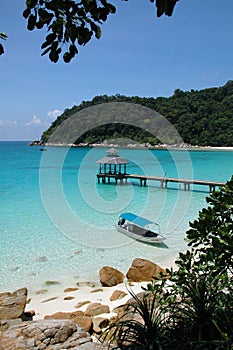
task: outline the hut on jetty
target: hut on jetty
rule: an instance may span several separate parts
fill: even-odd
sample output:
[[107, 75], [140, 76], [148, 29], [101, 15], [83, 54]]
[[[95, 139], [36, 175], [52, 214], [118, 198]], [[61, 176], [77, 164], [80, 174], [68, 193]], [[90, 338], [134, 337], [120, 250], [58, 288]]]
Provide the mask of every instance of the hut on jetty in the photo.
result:
[[117, 183], [118, 179], [122, 180], [125, 176], [127, 174], [126, 169], [127, 164], [129, 164], [129, 161], [121, 157], [118, 153], [116, 148], [110, 148], [106, 153], [107, 153], [107, 155], [96, 162], [96, 163], [100, 165], [99, 169], [99, 173], [97, 174], [98, 182], [99, 183], [101, 178], [103, 183], [105, 183], [107, 178], [109, 183], [110, 182], [110, 178], [114, 178]]

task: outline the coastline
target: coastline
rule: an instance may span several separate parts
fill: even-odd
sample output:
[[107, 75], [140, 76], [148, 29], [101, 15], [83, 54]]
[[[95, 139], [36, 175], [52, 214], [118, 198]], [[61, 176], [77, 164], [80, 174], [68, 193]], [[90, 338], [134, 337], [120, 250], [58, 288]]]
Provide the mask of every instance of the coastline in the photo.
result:
[[[81, 281], [65, 287], [61, 285], [52, 283], [45, 289], [40, 290], [28, 296], [28, 301], [25, 311], [34, 310], [35, 312], [34, 320], [42, 319], [47, 315], [51, 315], [58, 312], [66, 312], [85, 311], [87, 307], [90, 303], [99, 303], [103, 305], [108, 305], [111, 313], [105, 314], [101, 314], [101, 317], [109, 318], [115, 315], [114, 309], [126, 303], [131, 298], [130, 289], [136, 294], [143, 291], [142, 287], [146, 288], [150, 281], [136, 282], [129, 282], [125, 276], [124, 281], [116, 285], [109, 287], [102, 286], [100, 280], [97, 282]], [[177, 267], [174, 260], [167, 260], [166, 266], [157, 265], [155, 261], [152, 262], [166, 271], [167, 268], [175, 270]], [[127, 294], [123, 298], [111, 301], [110, 298], [114, 291], [121, 291]], [[84, 304], [82, 306], [78, 307], [80, 304]]]
[[[131, 289], [136, 294], [143, 291], [141, 287], [146, 287], [149, 282], [136, 282], [128, 284], [126, 280], [125, 282], [112, 287], [94, 287], [86, 285], [77, 287], [77, 290], [72, 290], [72, 286], [70, 292], [65, 292], [65, 290], [61, 292], [49, 292], [45, 294], [35, 295], [31, 297], [28, 295], [30, 302], [26, 306], [26, 311], [33, 310], [35, 311], [35, 315], [32, 320], [37, 320], [42, 319], [46, 316], [59, 312], [66, 312], [85, 311], [87, 307], [90, 303], [100, 303], [103, 305], [108, 305], [111, 313], [101, 314], [101, 317], [111, 318], [115, 314], [114, 309], [119, 306], [126, 303], [131, 297], [129, 290]], [[123, 298], [111, 301], [110, 298], [114, 291], [122, 291], [127, 294]], [[77, 307], [79, 302], [81, 307]]]
[[90, 144], [84, 143], [77, 144], [69, 143], [43, 143], [39, 141], [31, 141], [28, 146], [59, 147], [66, 147], [79, 148], [83, 147], [88, 148], [120, 148], [133, 149], [137, 149], [144, 150], [142, 149], [153, 150], [159, 150], [190, 151], [233, 151], [233, 146], [203, 146], [183, 144], [179, 145], [175, 145], [161, 144], [153, 146], [149, 144], [144, 144], [132, 143], [128, 144], [114, 143], [106, 143], [108, 142]]

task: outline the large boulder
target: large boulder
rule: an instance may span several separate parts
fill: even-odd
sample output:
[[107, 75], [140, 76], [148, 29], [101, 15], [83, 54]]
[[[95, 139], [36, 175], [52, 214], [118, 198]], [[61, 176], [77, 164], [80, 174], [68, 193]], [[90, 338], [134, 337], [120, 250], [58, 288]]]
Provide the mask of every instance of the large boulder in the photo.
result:
[[31, 349], [38, 350], [43, 349], [56, 350], [69, 349], [92, 350], [101, 348], [93, 343], [90, 335], [80, 327], [77, 327], [76, 323], [70, 320], [37, 320], [39, 321], [24, 322], [19, 326], [13, 326], [7, 331], [2, 333], [1, 340], [1, 345], [4, 350], [9, 350], [18, 349], [16, 350]]
[[139, 258], [135, 258], [137, 259], [134, 259], [131, 266], [128, 271], [126, 275], [127, 279], [131, 282], [136, 282], [151, 281], [153, 277], [159, 277], [161, 272], [165, 275], [166, 275], [166, 271], [158, 265], [148, 260]]
[[8, 292], [0, 293], [0, 320], [5, 320], [21, 318], [22, 320], [27, 300], [27, 290], [26, 288], [22, 288], [12, 293]]
[[120, 271], [114, 268], [107, 266], [106, 266], [102, 268], [99, 273], [100, 277], [100, 281], [102, 285], [103, 286], [107, 287], [111, 287], [119, 284], [123, 282], [124, 280], [124, 274]]

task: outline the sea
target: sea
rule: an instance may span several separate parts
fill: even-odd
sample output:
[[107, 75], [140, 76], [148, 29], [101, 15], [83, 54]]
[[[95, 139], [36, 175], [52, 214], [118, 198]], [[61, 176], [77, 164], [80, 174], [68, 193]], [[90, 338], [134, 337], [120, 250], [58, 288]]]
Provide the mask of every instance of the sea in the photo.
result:
[[[167, 188], [160, 188], [160, 181], [148, 181], [146, 186], [141, 186], [137, 179], [123, 183], [98, 183], [96, 175], [99, 170], [98, 160], [105, 156], [109, 148], [97, 147], [52, 147], [29, 146], [29, 142], [9, 142], [1, 141], [0, 146], [0, 192], [1, 196], [0, 215], [0, 292], [13, 291], [19, 288], [27, 287], [31, 295], [42, 289], [51, 282], [57, 283], [56, 288], [72, 287], [78, 282], [94, 282], [98, 284], [100, 268], [107, 265], [126, 273], [134, 258], [138, 257], [148, 259], [165, 268], [173, 266], [178, 254], [188, 249], [185, 239], [189, 224], [198, 218], [199, 211], [208, 205], [205, 198], [209, 195], [209, 186], [192, 185], [190, 191], [184, 189], [183, 184], [169, 183]], [[230, 179], [233, 173], [233, 151], [225, 150], [196, 149], [188, 150], [158, 150], [118, 148], [118, 154], [129, 161], [127, 173], [225, 182]], [[154, 221], [159, 225], [160, 231], [166, 238], [163, 244], [151, 245], [134, 240], [117, 231], [115, 226], [122, 212], [132, 212]]]

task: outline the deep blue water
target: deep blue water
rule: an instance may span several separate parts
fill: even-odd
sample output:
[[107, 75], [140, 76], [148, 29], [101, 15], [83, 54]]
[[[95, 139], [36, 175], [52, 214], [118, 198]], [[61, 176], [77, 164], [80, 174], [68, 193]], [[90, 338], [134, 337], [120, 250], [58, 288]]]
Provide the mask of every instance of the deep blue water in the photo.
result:
[[[191, 191], [178, 190], [177, 184], [170, 184], [167, 190], [159, 188], [159, 183], [150, 181], [148, 187], [140, 187], [136, 179], [132, 184], [122, 185], [97, 184], [96, 177], [98, 170], [97, 160], [105, 156], [106, 148], [81, 148], [47, 147], [47, 152], [41, 152], [39, 147], [29, 147], [27, 142], [0, 142], [0, 185], [1, 203], [0, 218], [1, 222], [0, 245], [1, 262], [0, 269], [0, 291], [12, 290], [25, 286], [33, 293], [37, 290], [43, 288], [46, 280], [57, 280], [64, 286], [81, 280], [98, 281], [98, 272], [102, 266], [109, 265], [126, 272], [134, 257], [148, 258], [165, 267], [174, 260], [178, 253], [186, 248], [184, 237], [190, 221], [197, 218], [199, 210], [206, 205], [205, 198], [208, 194], [208, 187], [194, 186]], [[181, 151], [120, 149], [119, 154], [131, 161], [126, 170], [131, 173], [143, 173], [149, 175], [189, 178], [227, 182], [233, 173], [233, 151]], [[164, 246], [154, 247], [134, 241], [117, 232], [114, 226], [119, 214], [124, 211], [131, 211], [158, 222], [162, 232], [167, 238]]]

